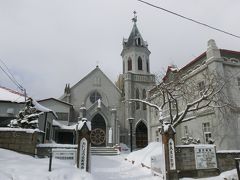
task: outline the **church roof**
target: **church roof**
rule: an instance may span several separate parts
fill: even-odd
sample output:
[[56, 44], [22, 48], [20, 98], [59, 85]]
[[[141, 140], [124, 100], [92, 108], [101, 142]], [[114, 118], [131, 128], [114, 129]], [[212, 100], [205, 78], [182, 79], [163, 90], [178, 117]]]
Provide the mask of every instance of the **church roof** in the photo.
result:
[[[121, 93], [120, 89], [107, 77], [99, 67], [100, 66], [96, 66], [96, 68], [94, 69], [79, 81], [74, 85], [71, 87], [69, 88], [71, 89], [75, 88], [77, 86], [87, 79], [89, 79], [87, 78], [93, 74], [98, 71], [102, 74], [103, 74], [103, 75], [106, 79], [107, 80], [108, 80], [119, 93]], [[65, 98], [64, 97], [67, 95], [63, 94], [59, 99], [61, 100]]]
[[65, 104], [69, 106], [74, 106], [70, 103], [68, 103], [64, 101], [62, 101], [58, 99], [51, 97], [50, 98], [42, 99], [37, 101], [37, 102], [41, 102], [50, 100], [57, 101], [57, 102]]
[[141, 35], [140, 31], [138, 29], [137, 24], [136, 26], [137, 19], [136, 15], [132, 20], [134, 22], [133, 27], [128, 39], [124, 39], [123, 42], [123, 46], [126, 47], [138, 46], [147, 48], [148, 45], [146, 41], [145, 42]]

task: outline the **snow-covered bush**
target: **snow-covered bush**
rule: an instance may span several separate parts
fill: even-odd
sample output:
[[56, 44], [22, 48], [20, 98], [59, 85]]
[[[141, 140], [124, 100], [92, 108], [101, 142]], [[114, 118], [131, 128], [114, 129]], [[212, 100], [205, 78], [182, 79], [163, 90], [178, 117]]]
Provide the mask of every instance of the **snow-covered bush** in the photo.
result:
[[18, 114], [16, 119], [11, 120], [9, 127], [16, 128], [29, 128], [33, 129], [38, 128], [38, 120], [39, 116], [44, 112], [39, 112], [35, 107], [32, 101], [33, 101], [32, 98], [28, 98], [26, 102], [26, 104], [23, 110], [19, 111], [19, 114]]
[[183, 137], [181, 138], [182, 144], [186, 145], [193, 144], [200, 144], [200, 140], [192, 137], [190, 136], [185, 136], [187, 137]]

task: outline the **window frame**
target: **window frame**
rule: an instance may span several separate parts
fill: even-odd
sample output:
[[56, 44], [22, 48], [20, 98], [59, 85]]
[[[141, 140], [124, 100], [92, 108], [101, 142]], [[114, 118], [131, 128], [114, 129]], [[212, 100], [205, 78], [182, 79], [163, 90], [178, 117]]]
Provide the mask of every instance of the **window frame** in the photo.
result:
[[141, 57], [139, 55], [138, 60], [138, 70], [141, 70], [142, 72], [143, 68], [143, 61]]

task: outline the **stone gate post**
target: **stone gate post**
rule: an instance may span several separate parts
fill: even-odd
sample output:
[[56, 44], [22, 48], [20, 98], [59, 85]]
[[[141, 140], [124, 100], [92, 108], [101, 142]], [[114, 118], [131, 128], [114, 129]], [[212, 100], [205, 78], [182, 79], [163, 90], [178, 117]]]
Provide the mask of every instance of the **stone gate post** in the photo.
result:
[[90, 156], [91, 150], [91, 142], [90, 138], [91, 128], [91, 122], [89, 121], [84, 117], [82, 117], [80, 121], [78, 123], [77, 136], [78, 134], [77, 141], [78, 146], [77, 151], [77, 167], [85, 171], [90, 172], [90, 164], [91, 160]]
[[170, 125], [172, 124], [164, 124], [161, 130], [163, 147], [163, 153], [165, 161], [165, 174], [166, 180], [178, 180], [178, 176], [176, 168], [175, 148], [175, 133], [176, 135], [175, 129]]

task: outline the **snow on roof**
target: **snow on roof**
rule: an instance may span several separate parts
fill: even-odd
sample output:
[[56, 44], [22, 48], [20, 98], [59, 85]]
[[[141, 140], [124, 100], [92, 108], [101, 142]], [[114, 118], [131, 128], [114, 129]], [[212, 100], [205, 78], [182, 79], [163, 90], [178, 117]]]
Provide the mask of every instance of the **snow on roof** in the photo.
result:
[[58, 117], [56, 113], [52, 110], [45, 107], [41, 105], [36, 101], [33, 99], [32, 98], [32, 102], [35, 108], [40, 111], [43, 112], [52, 112], [56, 118]]
[[37, 147], [43, 147], [58, 148], [77, 148], [77, 147], [76, 143], [75, 145], [73, 144], [64, 144], [50, 143], [47, 143], [43, 144], [38, 144]]
[[218, 151], [216, 152], [218, 153], [240, 153], [240, 150], [220, 150]]
[[61, 128], [61, 129], [70, 130], [75, 130], [76, 128], [76, 124], [74, 125], [69, 126], [65, 125], [62, 123], [56, 120], [53, 120], [53, 126], [57, 126]]
[[176, 147], [192, 147], [205, 148], [210, 147], [214, 147], [217, 145], [211, 144], [190, 144], [188, 145], [176, 145]]
[[43, 133], [44, 132], [38, 129], [30, 129], [16, 128], [10, 128], [0, 127], [0, 131], [12, 131], [17, 132], [15, 131], [20, 132], [24, 132], [28, 133], [41, 132]]
[[0, 85], [0, 101], [7, 101], [19, 103], [25, 102], [25, 96], [22, 94], [16, 91], [9, 89], [5, 87], [1, 87]]

